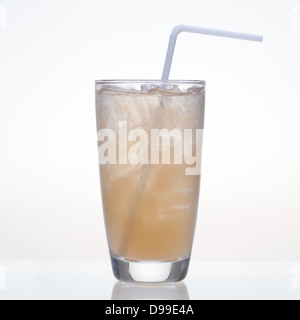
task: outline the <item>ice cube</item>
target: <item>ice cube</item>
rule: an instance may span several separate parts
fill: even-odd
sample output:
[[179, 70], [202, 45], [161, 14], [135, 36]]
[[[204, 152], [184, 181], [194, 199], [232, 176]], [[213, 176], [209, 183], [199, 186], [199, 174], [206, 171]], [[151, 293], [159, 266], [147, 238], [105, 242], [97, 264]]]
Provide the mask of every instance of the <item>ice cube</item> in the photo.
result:
[[120, 179], [124, 178], [128, 178], [128, 177], [131, 173], [135, 173], [135, 177], [137, 177], [137, 171], [141, 169], [141, 165], [139, 163], [138, 165], [126, 164], [122, 165], [118, 164], [113, 164], [115, 165], [106, 165], [101, 167], [101, 169], [106, 176], [108, 181], [111, 183], [113, 183]]

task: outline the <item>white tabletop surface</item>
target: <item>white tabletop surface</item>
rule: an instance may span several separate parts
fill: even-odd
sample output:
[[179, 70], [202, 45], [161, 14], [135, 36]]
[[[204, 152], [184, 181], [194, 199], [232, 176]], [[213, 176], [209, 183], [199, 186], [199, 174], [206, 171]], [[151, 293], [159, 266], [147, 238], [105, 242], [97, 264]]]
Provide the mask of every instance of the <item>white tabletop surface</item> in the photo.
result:
[[42, 261], [30, 260], [13, 260], [9, 261], [0, 261], [0, 300], [15, 299], [90, 299], [113, 300], [126, 299], [130, 300], [145, 299], [164, 299], [168, 300], [177, 299], [181, 300], [190, 299], [194, 300], [237, 299], [244, 299], [248, 300], [257, 299], [270, 300], [285, 299], [300, 300], [300, 261], [192, 261], [188, 276], [185, 281], [177, 284], [163, 285], [130, 285], [119, 282], [114, 279], [109, 261], [103, 260], [46, 260]]

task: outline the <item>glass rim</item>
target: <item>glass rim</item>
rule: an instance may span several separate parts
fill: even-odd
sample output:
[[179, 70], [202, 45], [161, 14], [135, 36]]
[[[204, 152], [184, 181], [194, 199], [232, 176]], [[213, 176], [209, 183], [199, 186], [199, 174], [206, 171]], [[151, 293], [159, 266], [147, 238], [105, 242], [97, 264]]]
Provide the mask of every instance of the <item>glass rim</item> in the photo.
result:
[[153, 79], [155, 80], [147, 79], [110, 79], [106, 80], [96, 80], [95, 83], [98, 84], [135, 84], [142, 83], [161, 84], [178, 84], [185, 85], [183, 84], [192, 85], [201, 85], [205, 86], [206, 85], [206, 81], [200, 80], [159, 80]]

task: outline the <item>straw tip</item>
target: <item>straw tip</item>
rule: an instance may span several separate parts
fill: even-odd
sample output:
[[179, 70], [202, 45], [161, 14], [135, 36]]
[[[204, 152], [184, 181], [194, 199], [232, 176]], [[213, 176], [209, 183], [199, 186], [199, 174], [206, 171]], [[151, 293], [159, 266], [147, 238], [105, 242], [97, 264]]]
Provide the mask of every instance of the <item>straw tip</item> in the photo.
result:
[[263, 35], [259, 35], [258, 37], [258, 41], [261, 42], [265, 41], [264, 40], [264, 36]]

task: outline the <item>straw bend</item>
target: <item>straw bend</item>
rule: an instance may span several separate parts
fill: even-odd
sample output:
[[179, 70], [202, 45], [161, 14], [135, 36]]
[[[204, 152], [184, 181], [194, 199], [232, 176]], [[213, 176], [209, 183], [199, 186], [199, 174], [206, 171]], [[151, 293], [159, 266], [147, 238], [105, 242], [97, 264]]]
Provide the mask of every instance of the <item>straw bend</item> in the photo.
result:
[[181, 24], [174, 27], [171, 33], [169, 41], [168, 49], [163, 72], [162, 80], [166, 82], [169, 78], [170, 71], [174, 53], [175, 48], [178, 35], [183, 32], [195, 33], [200, 34], [220, 37], [231, 38], [235, 39], [252, 41], [263, 42], [263, 36], [254, 34], [243, 33], [231, 31], [215, 29], [186, 25]]
[[184, 32], [195, 33], [206, 35], [214, 36], [231, 38], [243, 40], [262, 42], [263, 40], [263, 36], [261, 35], [251, 34], [232, 31], [215, 29], [208, 28], [195, 26], [185, 25], [181, 24], [174, 27], [171, 33], [171, 36], [173, 36], [177, 37], [180, 33]]
[[171, 34], [171, 35], [176, 36], [180, 33], [182, 32], [186, 32], [188, 26], [186, 25], [181, 24], [176, 26], [175, 26], [172, 31]]

